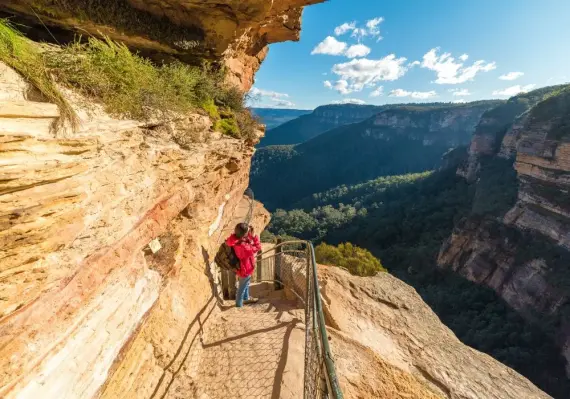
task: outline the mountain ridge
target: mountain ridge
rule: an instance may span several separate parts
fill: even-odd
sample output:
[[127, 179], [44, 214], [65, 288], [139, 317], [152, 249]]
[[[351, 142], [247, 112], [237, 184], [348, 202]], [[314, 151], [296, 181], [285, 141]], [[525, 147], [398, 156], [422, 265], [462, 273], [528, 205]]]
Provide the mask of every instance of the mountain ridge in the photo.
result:
[[502, 101], [486, 101], [470, 104], [422, 104], [392, 105], [364, 121], [339, 127], [328, 131], [306, 142], [297, 145], [269, 146], [257, 150], [252, 165], [251, 184], [253, 189], [258, 191], [261, 199], [271, 209], [285, 206], [315, 192], [319, 192], [340, 184], [351, 184], [386, 175], [419, 172], [437, 167], [442, 157], [450, 148], [469, 143], [472, 133], [482, 113]]

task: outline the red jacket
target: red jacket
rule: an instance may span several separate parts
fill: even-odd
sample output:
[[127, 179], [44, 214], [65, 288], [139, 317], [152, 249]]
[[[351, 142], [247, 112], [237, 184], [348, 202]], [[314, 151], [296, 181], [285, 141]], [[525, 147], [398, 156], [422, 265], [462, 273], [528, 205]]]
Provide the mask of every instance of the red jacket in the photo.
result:
[[234, 248], [234, 250], [240, 262], [240, 269], [235, 273], [240, 277], [247, 277], [253, 274], [256, 262], [255, 255], [257, 252], [261, 251], [261, 244], [258, 236], [254, 236], [248, 233], [246, 237], [239, 239], [233, 233], [226, 241], [227, 245]]

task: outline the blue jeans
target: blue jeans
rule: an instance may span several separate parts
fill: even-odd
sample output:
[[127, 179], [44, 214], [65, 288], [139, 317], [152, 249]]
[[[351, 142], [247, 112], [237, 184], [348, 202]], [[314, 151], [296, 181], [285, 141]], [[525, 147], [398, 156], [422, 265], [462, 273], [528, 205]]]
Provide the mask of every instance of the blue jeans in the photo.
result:
[[242, 278], [240, 276], [239, 281], [238, 288], [236, 296], [236, 307], [241, 307], [243, 306], [243, 302], [249, 298], [249, 287], [251, 279], [251, 276], [250, 276]]

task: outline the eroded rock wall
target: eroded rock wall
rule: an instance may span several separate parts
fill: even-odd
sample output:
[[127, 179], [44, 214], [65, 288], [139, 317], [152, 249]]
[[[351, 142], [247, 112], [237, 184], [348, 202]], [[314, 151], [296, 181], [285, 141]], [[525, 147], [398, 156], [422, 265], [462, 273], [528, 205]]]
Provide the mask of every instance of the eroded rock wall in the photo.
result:
[[[193, 342], [202, 322], [217, 309], [217, 271], [212, 262], [226, 224], [232, 221], [232, 215], [248, 185], [252, 149], [241, 141], [224, 137], [210, 130], [211, 122], [201, 114], [190, 114], [175, 120], [146, 123], [113, 119], [97, 113], [80, 113], [84, 122], [78, 132], [68, 136], [52, 130], [58, 111], [52, 104], [27, 101], [28, 86], [12, 71], [1, 64], [0, 105], [0, 274], [0, 396], [8, 398], [89, 398], [94, 396], [132, 398], [149, 397], [168, 382], [167, 374], [184, 349]], [[269, 219], [267, 212], [257, 205], [254, 221], [260, 232]], [[147, 246], [155, 237], [161, 242], [163, 248], [154, 255]]]

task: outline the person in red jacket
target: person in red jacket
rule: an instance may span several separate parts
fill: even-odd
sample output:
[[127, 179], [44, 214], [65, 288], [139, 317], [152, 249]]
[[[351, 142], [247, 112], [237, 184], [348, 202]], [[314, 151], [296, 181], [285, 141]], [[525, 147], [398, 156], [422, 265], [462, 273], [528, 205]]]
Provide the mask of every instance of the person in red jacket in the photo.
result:
[[244, 303], [254, 303], [258, 300], [249, 296], [249, 287], [251, 279], [256, 263], [255, 254], [261, 250], [260, 238], [254, 234], [253, 226], [249, 226], [245, 223], [241, 223], [236, 226], [233, 234], [226, 240], [226, 244], [234, 249], [236, 255], [240, 262], [240, 267], [236, 273], [239, 278], [238, 290], [236, 296], [236, 307], [242, 307]]

